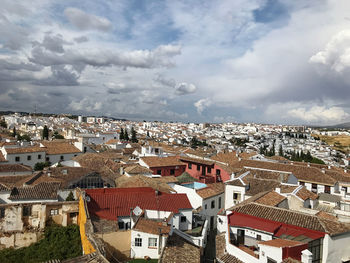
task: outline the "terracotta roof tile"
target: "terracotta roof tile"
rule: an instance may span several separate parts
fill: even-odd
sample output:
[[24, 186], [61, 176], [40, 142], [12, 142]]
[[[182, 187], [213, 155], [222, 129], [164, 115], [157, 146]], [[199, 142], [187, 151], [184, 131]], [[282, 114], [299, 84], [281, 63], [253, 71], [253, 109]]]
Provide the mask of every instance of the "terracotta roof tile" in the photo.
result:
[[147, 219], [141, 217], [136, 223], [133, 228], [135, 230], [142, 232], [158, 235], [161, 234], [169, 234], [170, 230], [170, 226], [166, 225], [163, 224], [163, 222]]
[[225, 185], [222, 183], [214, 183], [212, 184], [208, 184], [207, 187], [196, 190], [196, 193], [201, 197], [204, 199], [207, 199], [220, 194], [224, 193], [225, 189]]
[[167, 243], [164, 249], [164, 252], [161, 258], [162, 262], [171, 263], [200, 263], [201, 261], [201, 249], [174, 233], [172, 235], [168, 237]]
[[223, 255], [218, 259], [222, 262], [225, 263], [245, 263], [234, 256], [227, 253]]
[[274, 191], [271, 191], [269, 192], [255, 201], [257, 203], [272, 206], [276, 206], [284, 200], [288, 198], [282, 195], [281, 195]]
[[48, 199], [53, 200], [58, 199], [58, 195], [57, 192], [59, 188], [60, 183], [51, 183], [43, 182], [32, 187], [28, 186], [24, 187], [13, 188], [10, 195], [9, 199], [14, 201], [25, 200], [30, 200], [35, 199], [44, 200]]
[[89, 211], [91, 214], [101, 218], [112, 220], [116, 220], [118, 216], [130, 216], [130, 208], [138, 206], [142, 209], [165, 211], [173, 212], [175, 214], [179, 213], [179, 209], [193, 209], [188, 199], [186, 194], [171, 194], [161, 193], [157, 194], [156, 191], [148, 187], [136, 187], [134, 188], [114, 188], [92, 189], [87, 189], [86, 194], [90, 197], [90, 201], [87, 203]]
[[173, 166], [182, 166], [186, 165], [186, 164], [180, 161], [178, 157], [174, 156], [171, 156], [167, 157], [142, 157], [141, 159], [150, 167], [156, 167]]
[[125, 168], [124, 171], [129, 174], [152, 174], [153, 172], [153, 171], [149, 169], [138, 164], [134, 164], [136, 165], [132, 165]]
[[63, 142], [49, 141], [51, 142], [45, 141], [40, 142], [45, 146], [45, 152], [50, 155], [61, 154], [78, 153], [82, 152], [72, 144], [67, 142]]
[[37, 146], [31, 146], [29, 147], [23, 147], [9, 148], [5, 148], [5, 150], [7, 153], [8, 154], [13, 154], [30, 153], [41, 152], [45, 152], [45, 148]]
[[289, 247], [287, 248], [298, 246], [306, 244], [298, 241], [292, 240], [291, 240], [276, 238], [271, 240], [259, 242], [259, 244], [264, 245], [275, 247], [280, 247], [278, 248], [285, 247]]
[[350, 231], [350, 225], [348, 224], [327, 220], [316, 216], [304, 213], [288, 210], [280, 208], [268, 206], [263, 205], [254, 203], [250, 203], [245, 205], [238, 205], [232, 208], [232, 212], [233, 211], [249, 215], [274, 221], [292, 225], [322, 232], [325, 232], [331, 235], [334, 235]]
[[20, 172], [32, 172], [32, 168], [31, 167], [19, 164], [1, 164], [0, 167], [0, 173]]

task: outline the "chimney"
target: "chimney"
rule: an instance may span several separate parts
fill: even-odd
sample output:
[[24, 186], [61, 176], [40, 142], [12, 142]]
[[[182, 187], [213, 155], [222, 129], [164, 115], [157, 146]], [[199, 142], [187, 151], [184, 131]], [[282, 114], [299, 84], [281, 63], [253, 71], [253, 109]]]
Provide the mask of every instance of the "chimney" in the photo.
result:
[[312, 253], [308, 250], [306, 249], [302, 251], [301, 260], [302, 263], [312, 263]]
[[331, 166], [329, 164], [328, 169], [331, 169]]
[[280, 187], [276, 187], [275, 192], [276, 192], [280, 194], [281, 190]]
[[344, 169], [344, 173], [347, 173], [347, 169]]
[[323, 167], [322, 169], [322, 173], [325, 173], [325, 169]]
[[238, 160], [241, 161], [242, 160], [239, 156]]
[[310, 163], [308, 161], [307, 166], [310, 167]]
[[292, 161], [291, 164], [292, 165], [295, 163]]

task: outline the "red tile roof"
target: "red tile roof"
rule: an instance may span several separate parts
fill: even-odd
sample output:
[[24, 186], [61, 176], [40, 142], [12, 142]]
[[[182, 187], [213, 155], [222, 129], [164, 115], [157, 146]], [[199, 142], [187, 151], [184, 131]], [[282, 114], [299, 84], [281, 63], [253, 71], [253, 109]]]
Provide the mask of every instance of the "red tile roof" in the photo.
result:
[[134, 208], [137, 206], [144, 210], [146, 209], [151, 210], [167, 211], [175, 213], [179, 213], [179, 209], [193, 209], [188, 199], [186, 194], [168, 194], [154, 191], [152, 188], [146, 187], [139, 187], [135, 188], [117, 188], [95, 189], [90, 189], [86, 190], [86, 194], [91, 198], [87, 203], [90, 214], [104, 219], [115, 220], [120, 216], [130, 216], [130, 208]]

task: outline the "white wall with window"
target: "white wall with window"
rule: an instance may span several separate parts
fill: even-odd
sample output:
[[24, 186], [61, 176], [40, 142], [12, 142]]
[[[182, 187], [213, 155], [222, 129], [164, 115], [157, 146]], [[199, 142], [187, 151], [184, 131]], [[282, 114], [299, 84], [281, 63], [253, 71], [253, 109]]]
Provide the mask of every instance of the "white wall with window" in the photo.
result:
[[33, 152], [31, 153], [19, 153], [3, 154], [5, 158], [8, 162], [6, 163], [11, 164], [21, 164], [29, 166], [33, 168], [37, 162], [45, 162], [45, 158], [46, 154], [45, 152]]
[[174, 215], [173, 218], [172, 224], [174, 228], [183, 231], [192, 229], [192, 222], [193, 216], [192, 209], [185, 209], [183, 210], [179, 210], [180, 213]]
[[245, 187], [236, 186], [230, 185], [225, 185], [225, 209], [227, 209], [245, 200]]
[[224, 208], [225, 204], [224, 205], [225, 199], [225, 193], [224, 193], [205, 199], [203, 199], [203, 204], [202, 209], [200, 212], [208, 221], [209, 222], [209, 226], [207, 226], [211, 229], [215, 229], [217, 225], [217, 215], [220, 210]]
[[160, 255], [161, 250], [165, 245], [167, 236], [166, 235], [162, 235], [160, 240], [160, 236], [158, 235], [132, 230], [131, 233], [131, 257], [134, 258], [143, 258], [147, 256], [153, 259], [158, 259]]

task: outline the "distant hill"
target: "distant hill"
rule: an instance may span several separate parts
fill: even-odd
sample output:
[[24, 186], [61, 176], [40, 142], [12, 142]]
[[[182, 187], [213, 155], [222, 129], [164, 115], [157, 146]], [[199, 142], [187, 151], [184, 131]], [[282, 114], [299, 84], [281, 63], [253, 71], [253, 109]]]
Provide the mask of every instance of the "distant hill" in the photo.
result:
[[350, 127], [350, 122], [345, 122], [347, 123], [343, 123], [331, 126], [331, 127], [336, 128], [349, 129]]

